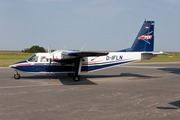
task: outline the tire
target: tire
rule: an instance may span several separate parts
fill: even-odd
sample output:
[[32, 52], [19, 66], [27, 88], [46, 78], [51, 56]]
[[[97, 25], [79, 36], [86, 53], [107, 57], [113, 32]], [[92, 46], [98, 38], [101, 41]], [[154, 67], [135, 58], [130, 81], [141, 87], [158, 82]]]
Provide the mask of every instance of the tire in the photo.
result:
[[17, 73], [15, 74], [14, 75], [15, 80], [16, 79], [20, 79], [20, 75], [21, 74]]
[[80, 77], [79, 76], [75, 76], [74, 75], [73, 80], [76, 82], [80, 81]]

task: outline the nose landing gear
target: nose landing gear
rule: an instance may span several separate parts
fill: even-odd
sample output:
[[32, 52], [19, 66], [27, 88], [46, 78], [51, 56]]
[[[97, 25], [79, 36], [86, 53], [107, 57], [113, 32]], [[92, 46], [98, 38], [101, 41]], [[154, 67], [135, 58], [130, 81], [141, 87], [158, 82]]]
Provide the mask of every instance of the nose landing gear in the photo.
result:
[[16, 79], [20, 79], [20, 75], [17, 71], [16, 69], [14, 72], [14, 78]]

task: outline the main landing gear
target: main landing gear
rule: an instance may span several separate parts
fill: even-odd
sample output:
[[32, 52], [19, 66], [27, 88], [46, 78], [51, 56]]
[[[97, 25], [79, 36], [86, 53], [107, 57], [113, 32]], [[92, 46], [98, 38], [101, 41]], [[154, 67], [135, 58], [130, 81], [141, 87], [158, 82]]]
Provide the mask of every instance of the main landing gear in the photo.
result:
[[79, 76], [75, 76], [74, 75], [73, 80], [76, 82], [80, 81], [80, 77]]
[[80, 76], [79, 76], [81, 71], [82, 63], [83, 60], [82, 57], [78, 57], [80, 58], [75, 59], [74, 63], [75, 63], [74, 69], [74, 73], [68, 73], [69, 78], [70, 77], [73, 77], [73, 80], [76, 82], [80, 81]]
[[16, 69], [14, 72], [14, 78], [16, 79], [20, 79], [20, 75], [17, 71]]
[[73, 77], [73, 80], [76, 82], [80, 81], [80, 76], [76, 75], [73, 74], [75, 73], [68, 73], [69, 78], [70, 77]]

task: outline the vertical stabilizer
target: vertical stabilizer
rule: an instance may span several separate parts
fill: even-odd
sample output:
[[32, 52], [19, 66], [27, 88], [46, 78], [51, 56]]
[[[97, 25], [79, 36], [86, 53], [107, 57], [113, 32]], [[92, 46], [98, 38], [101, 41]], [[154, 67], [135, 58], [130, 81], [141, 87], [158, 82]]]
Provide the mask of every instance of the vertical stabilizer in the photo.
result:
[[154, 49], [154, 21], [147, 21], [145, 20], [135, 40], [131, 48], [130, 47], [130, 51], [136, 52], [141, 51], [153, 51]]

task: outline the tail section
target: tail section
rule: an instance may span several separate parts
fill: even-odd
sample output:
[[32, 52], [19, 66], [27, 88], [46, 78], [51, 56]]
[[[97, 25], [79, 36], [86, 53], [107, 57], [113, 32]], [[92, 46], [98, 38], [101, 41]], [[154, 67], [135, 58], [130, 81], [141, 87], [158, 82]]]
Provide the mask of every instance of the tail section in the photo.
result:
[[133, 52], [148, 51], [153, 51], [154, 49], [154, 21], [147, 21], [145, 20], [135, 40], [131, 48], [122, 50], [119, 52]]
[[131, 48], [132, 51], [153, 51], [154, 49], [154, 21], [144, 21], [144, 23], [141, 28], [138, 35], [137, 36]]

